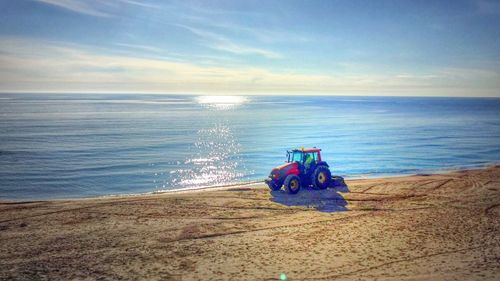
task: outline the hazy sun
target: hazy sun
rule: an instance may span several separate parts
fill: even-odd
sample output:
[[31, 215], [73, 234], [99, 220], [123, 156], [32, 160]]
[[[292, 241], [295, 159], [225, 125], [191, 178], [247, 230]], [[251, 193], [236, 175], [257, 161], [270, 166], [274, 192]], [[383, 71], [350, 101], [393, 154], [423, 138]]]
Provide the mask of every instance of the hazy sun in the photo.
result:
[[200, 96], [196, 98], [196, 99], [199, 104], [201, 104], [219, 109], [226, 109], [233, 108], [240, 105], [245, 103], [248, 102], [248, 98], [243, 96]]

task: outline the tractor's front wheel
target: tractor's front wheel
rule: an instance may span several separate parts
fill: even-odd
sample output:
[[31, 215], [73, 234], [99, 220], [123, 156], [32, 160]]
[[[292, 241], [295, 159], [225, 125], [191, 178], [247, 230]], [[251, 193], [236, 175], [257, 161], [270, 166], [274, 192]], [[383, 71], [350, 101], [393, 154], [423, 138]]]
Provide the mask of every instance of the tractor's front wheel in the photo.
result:
[[284, 184], [287, 191], [291, 194], [296, 194], [300, 189], [300, 185], [301, 185], [299, 176], [294, 175], [288, 175], [285, 180]]
[[280, 190], [282, 185], [281, 185], [278, 183], [274, 181], [271, 181], [267, 182], [267, 184], [271, 191], [275, 191]]
[[311, 181], [314, 188], [319, 189], [325, 189], [330, 185], [331, 179], [331, 173], [327, 166], [318, 166], [314, 171], [312, 175]]

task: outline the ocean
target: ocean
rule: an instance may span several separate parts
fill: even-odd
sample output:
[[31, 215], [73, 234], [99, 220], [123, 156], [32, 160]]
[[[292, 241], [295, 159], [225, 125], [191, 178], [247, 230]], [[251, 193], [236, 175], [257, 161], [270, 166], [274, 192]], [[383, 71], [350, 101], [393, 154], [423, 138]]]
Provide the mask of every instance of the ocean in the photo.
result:
[[263, 180], [272, 168], [284, 162], [287, 149], [316, 146], [322, 149], [322, 157], [330, 164], [333, 174], [351, 178], [377, 177], [436, 172], [464, 168], [471, 168], [500, 163], [500, 99], [487, 98], [368, 97], [328, 96], [224, 96], [97, 94], [0, 94], [0, 199], [25, 200], [90, 197], [110, 195], [133, 194], [204, 187]]

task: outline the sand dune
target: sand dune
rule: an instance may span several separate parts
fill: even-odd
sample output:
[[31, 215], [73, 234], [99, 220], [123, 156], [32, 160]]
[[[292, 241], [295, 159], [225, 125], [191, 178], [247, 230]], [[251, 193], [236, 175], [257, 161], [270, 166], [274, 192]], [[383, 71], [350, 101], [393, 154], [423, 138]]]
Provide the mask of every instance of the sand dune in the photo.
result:
[[264, 186], [231, 188], [226, 190], [111, 198], [30, 202], [0, 202], [0, 279], [89, 279], [208, 280], [279, 280], [283, 272], [289, 280], [348, 280], [352, 279], [417, 280], [498, 280], [500, 273], [500, 166], [485, 169], [455, 172], [444, 174], [347, 181], [348, 186], [324, 191], [304, 190], [295, 197], [281, 192], [270, 193]]

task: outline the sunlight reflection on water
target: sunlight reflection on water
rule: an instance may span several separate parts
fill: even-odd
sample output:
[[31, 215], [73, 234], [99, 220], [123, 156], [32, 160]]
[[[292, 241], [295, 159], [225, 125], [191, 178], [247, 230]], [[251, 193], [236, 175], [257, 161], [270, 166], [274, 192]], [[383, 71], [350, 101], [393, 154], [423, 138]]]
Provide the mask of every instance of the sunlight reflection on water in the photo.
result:
[[241, 146], [235, 134], [230, 126], [231, 122], [227, 118], [227, 112], [249, 102], [249, 98], [242, 96], [199, 96], [194, 98], [195, 102], [207, 110], [205, 118], [199, 121], [203, 123], [207, 122], [204, 128], [199, 129], [196, 134], [198, 139], [191, 145], [191, 155], [177, 163], [175, 169], [168, 172], [168, 180], [163, 181], [164, 184], [159, 184], [155, 181], [155, 186], [157, 191], [164, 191], [167, 187], [186, 188], [198, 188], [202, 187], [222, 185], [239, 180], [245, 175], [242, 162], [240, 158]]
[[241, 145], [237, 141], [229, 126], [218, 124], [211, 128], [202, 129], [198, 131], [198, 139], [194, 146], [194, 155], [183, 163], [189, 164], [189, 168], [185, 169], [178, 169], [171, 172], [173, 177], [172, 182], [172, 186], [189, 187], [211, 186], [224, 184], [235, 180], [242, 177], [242, 173], [236, 171], [241, 162], [238, 155], [241, 149]]
[[212, 108], [222, 110], [233, 109], [249, 101], [247, 97], [241, 96], [200, 96], [196, 98], [196, 100], [199, 104]]

